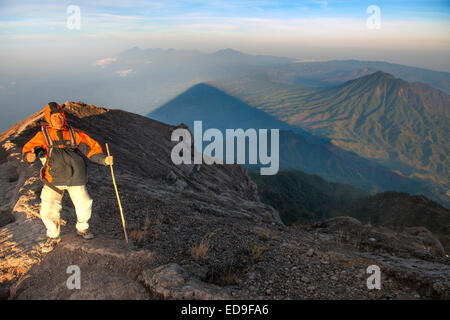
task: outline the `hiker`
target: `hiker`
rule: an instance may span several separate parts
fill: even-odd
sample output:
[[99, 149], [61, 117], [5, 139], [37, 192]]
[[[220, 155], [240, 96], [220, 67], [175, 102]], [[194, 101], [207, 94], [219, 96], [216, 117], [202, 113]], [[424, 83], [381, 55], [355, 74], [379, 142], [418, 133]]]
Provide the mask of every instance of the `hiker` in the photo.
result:
[[38, 133], [23, 146], [22, 154], [29, 163], [33, 163], [38, 155], [43, 163], [41, 171], [41, 179], [44, 184], [41, 194], [41, 207], [40, 212], [41, 218], [47, 230], [47, 239], [41, 251], [45, 253], [50, 252], [60, 241], [60, 215], [64, 190], [68, 191], [75, 208], [77, 219], [76, 229], [79, 236], [88, 240], [94, 237], [93, 233], [89, 231], [89, 226], [88, 222], [91, 216], [93, 202], [86, 189], [87, 177], [87, 169], [82, 154], [95, 163], [108, 166], [113, 164], [113, 157], [104, 155], [101, 146], [82, 131], [71, 127], [67, 124], [65, 114], [63, 110], [64, 105], [60, 106], [55, 102], [49, 102], [44, 109], [44, 115], [48, 125], [44, 125]]

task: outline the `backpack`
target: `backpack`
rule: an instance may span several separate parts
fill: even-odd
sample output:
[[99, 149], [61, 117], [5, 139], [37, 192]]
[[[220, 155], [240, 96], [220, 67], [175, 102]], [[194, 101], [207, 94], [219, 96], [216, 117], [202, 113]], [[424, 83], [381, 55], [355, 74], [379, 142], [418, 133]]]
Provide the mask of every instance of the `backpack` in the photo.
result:
[[44, 139], [47, 145], [47, 158], [42, 167], [40, 171], [40, 178], [43, 183], [61, 195], [64, 194], [64, 191], [59, 189], [54, 185], [48, 181], [44, 178], [45, 172], [48, 166], [49, 161], [52, 154], [53, 149], [55, 148], [72, 149], [76, 151], [78, 147], [76, 144], [75, 133], [72, 127], [68, 126], [70, 137], [70, 144], [68, 145], [64, 144], [60, 145], [55, 144], [50, 135], [48, 129], [48, 125], [41, 126], [41, 131], [44, 137]]

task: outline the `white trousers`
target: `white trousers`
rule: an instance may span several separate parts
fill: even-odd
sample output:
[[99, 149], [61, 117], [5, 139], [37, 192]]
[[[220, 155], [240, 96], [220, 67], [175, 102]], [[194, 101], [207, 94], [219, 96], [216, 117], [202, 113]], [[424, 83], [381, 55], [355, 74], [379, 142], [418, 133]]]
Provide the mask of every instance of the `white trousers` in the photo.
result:
[[[40, 212], [41, 218], [47, 230], [47, 236], [54, 238], [59, 237], [60, 231], [60, 214], [62, 207], [62, 201], [63, 195], [58, 193], [48, 186], [44, 185], [41, 195], [41, 207]], [[74, 205], [77, 217], [76, 229], [79, 231], [86, 231], [89, 227], [88, 222], [91, 216], [92, 210], [92, 205], [93, 201], [90, 197], [88, 193], [85, 185], [81, 186], [57, 186], [58, 189], [63, 190], [67, 190]]]

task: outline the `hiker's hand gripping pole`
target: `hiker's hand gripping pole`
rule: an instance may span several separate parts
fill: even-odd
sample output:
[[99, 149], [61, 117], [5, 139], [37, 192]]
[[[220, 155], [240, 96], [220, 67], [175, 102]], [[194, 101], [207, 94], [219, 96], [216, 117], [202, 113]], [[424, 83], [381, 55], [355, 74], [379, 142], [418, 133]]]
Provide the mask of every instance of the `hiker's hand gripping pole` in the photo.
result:
[[[124, 217], [120, 199], [117, 187], [115, 180], [112, 163], [110, 165], [111, 173], [113, 182], [115, 189], [116, 194], [121, 215], [122, 222], [123, 226], [123, 229], [126, 241], [128, 244], [128, 239], [126, 229]], [[106, 142], [106, 147], [108, 155], [108, 158], [110, 155], [109, 148], [107, 143]]]

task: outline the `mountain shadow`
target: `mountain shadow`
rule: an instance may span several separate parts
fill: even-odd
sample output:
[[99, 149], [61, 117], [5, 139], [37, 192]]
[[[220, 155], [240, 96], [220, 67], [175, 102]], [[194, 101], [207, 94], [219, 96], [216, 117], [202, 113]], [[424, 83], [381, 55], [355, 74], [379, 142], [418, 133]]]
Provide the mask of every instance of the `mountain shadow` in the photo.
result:
[[433, 193], [433, 187], [427, 182], [420, 183], [416, 180], [404, 177], [375, 162], [363, 158], [352, 152], [346, 151], [332, 144], [324, 138], [306, 133], [302, 129], [283, 122], [247, 104], [219, 89], [207, 84], [202, 83], [192, 87], [152, 112], [148, 116], [159, 121], [175, 124], [183, 123], [192, 129], [194, 120], [203, 120], [203, 130], [210, 128], [216, 128], [220, 130], [241, 128], [245, 130], [249, 128], [259, 129], [264, 128], [269, 129], [276, 128], [280, 129], [280, 170], [296, 169], [312, 174], [316, 174], [330, 181], [350, 184], [369, 192], [378, 192], [386, 190], [396, 190], [416, 194], [424, 194], [438, 201], [443, 201]]

